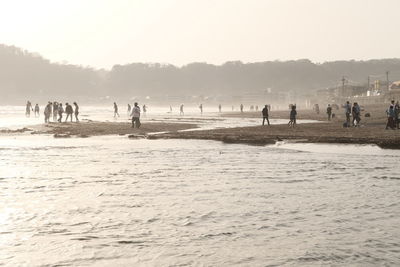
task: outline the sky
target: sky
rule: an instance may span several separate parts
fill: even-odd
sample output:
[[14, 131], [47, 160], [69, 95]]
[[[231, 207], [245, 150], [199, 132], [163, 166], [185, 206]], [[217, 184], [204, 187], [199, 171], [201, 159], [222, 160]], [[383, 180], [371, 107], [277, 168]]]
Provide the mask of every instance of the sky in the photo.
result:
[[400, 57], [400, 0], [34, 0], [0, 0], [0, 43], [17, 46], [32, 52], [36, 52], [54, 62], [61, 62], [109, 69], [116, 64], [126, 64], [134, 62], [151, 62], [168, 63], [180, 66], [193, 62], [205, 62], [213, 64], [221, 64], [227, 61], [257, 62], [262, 61], [308, 59], [317, 62], [354, 59], [359, 60]]

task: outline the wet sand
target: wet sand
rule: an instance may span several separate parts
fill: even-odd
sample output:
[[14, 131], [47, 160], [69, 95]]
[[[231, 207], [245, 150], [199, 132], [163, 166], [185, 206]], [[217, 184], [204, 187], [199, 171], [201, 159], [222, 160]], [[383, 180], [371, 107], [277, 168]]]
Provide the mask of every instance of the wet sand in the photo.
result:
[[171, 123], [149, 122], [143, 123], [139, 129], [131, 127], [131, 123], [127, 122], [107, 122], [85, 121], [77, 123], [53, 123], [31, 126], [16, 130], [2, 130], [0, 133], [5, 134], [15, 134], [27, 132], [31, 132], [31, 134], [53, 134], [56, 138], [79, 137], [85, 137], [105, 135], [146, 135], [148, 134], [167, 131], [172, 133], [181, 130], [192, 129], [198, 127], [194, 124], [186, 123]]

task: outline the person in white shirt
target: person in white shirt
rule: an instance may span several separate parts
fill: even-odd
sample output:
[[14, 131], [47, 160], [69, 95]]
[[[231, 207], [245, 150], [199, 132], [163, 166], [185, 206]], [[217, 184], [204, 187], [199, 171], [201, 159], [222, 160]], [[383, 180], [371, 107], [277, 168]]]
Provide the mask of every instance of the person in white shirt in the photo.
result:
[[141, 124], [140, 121], [140, 107], [139, 107], [137, 102], [135, 102], [134, 104], [134, 108], [133, 106], [131, 115], [132, 119], [132, 128], [134, 128], [136, 123], [136, 128], [139, 128]]

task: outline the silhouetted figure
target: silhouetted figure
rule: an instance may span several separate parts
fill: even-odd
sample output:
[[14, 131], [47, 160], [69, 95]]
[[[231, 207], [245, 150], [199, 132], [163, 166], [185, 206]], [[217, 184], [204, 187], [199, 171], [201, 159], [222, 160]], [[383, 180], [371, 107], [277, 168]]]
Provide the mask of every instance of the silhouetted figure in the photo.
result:
[[395, 125], [397, 129], [400, 129], [400, 106], [399, 101], [397, 101], [394, 107], [395, 117]]
[[67, 115], [65, 121], [66, 123], [69, 117], [70, 117], [71, 123], [72, 121], [73, 113], [73, 109], [71, 105], [68, 104], [70, 103], [66, 103], [65, 106], [65, 112]]
[[39, 117], [40, 113], [39, 114], [40, 110], [39, 106], [40, 105], [36, 104], [34, 109], [35, 115], [35, 117]]
[[265, 123], [265, 120], [267, 120], [268, 125], [270, 125], [269, 118], [269, 114], [268, 105], [265, 105], [265, 106], [262, 111], [263, 119], [263, 121], [262, 125], [266, 124]]
[[345, 105], [345, 109], [346, 121], [346, 127], [350, 127], [350, 118], [351, 110], [351, 106], [348, 100]]
[[120, 117], [119, 113], [118, 112], [118, 107], [116, 103], [115, 101], [113, 105], [114, 105], [114, 118], [118, 117], [116, 116]]
[[49, 121], [49, 119], [51, 115], [51, 107], [52, 103], [50, 102], [49, 101], [44, 110], [44, 117], [45, 123], [48, 123]]
[[296, 105], [292, 105], [291, 108], [290, 115], [290, 119], [289, 124], [288, 122], [289, 127], [295, 127], [296, 123], [297, 112], [296, 109]]
[[126, 105], [128, 106], [127, 111], [128, 116], [130, 116], [131, 112], [131, 105], [130, 104]]
[[79, 114], [79, 107], [77, 103], [75, 102], [73, 103], [75, 107], [74, 113], [76, 121], [77, 122], [79, 122], [78, 116]]
[[134, 128], [136, 124], [136, 129], [137, 128], [139, 128], [141, 124], [140, 121], [140, 107], [139, 107], [137, 102], [134, 102], [134, 108], [133, 106], [131, 115], [132, 117], [132, 128]]
[[27, 101], [26, 108], [26, 117], [30, 117], [30, 112], [33, 111], [32, 105], [30, 101]]
[[200, 103], [199, 108], [202, 115], [203, 112], [203, 105], [201, 104]]
[[221, 104], [219, 104], [218, 109], [219, 109], [219, 113], [221, 113], [222, 108]]
[[360, 111], [361, 113], [360, 107], [357, 102], [355, 102], [353, 103], [352, 112], [353, 119], [352, 122], [353, 126], [356, 127], [358, 126], [359, 128], [359, 124], [361, 120]]
[[318, 115], [319, 113], [319, 104], [315, 104], [314, 106], [314, 110]]
[[387, 116], [387, 121], [386, 130], [390, 128], [394, 130], [395, 128], [395, 109], [394, 105], [390, 105], [388, 109], [386, 110]]
[[328, 104], [327, 109], [328, 121], [330, 121], [332, 116], [332, 106], [331, 108], [330, 104]]
[[[183, 117], [184, 113], [184, 106], [182, 103], [180, 106], [180, 115], [182, 115]], [[171, 109], [171, 111], [172, 111], [172, 110]]]
[[64, 112], [64, 110], [61, 102], [60, 104], [59, 102], [58, 107], [58, 116], [59, 114], [58, 122], [62, 123], [60, 122], [62, 122], [62, 115]]
[[55, 122], [57, 121], [58, 109], [59, 104], [55, 101], [54, 100], [52, 107], [53, 111], [52, 109], [53, 121]]
[[242, 114], [243, 112], [243, 107], [244, 107], [242, 103], [240, 106], [240, 110]]
[[142, 108], [143, 114], [146, 118], [146, 116], [147, 108], [148, 107], [144, 104]]

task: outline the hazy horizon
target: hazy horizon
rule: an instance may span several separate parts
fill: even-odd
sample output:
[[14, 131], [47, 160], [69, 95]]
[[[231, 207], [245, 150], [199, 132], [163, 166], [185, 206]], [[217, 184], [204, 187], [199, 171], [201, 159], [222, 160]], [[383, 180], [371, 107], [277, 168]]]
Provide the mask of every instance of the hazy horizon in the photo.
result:
[[271, 0], [267, 1], [253, 0], [244, 2], [235, 0], [208, 1], [180, 0], [156, 1], [129, 1], [125, 0], [113, 1], [57, 1], [43, 0], [34, 2], [21, 0], [5, 3], [0, 13], [0, 33], [4, 44], [16, 46], [37, 53], [53, 62], [65, 63], [109, 69], [116, 64], [122, 65], [134, 62], [150, 62], [165, 63], [180, 66], [194, 62], [203, 62], [218, 65], [228, 61], [257, 62], [308, 59], [316, 63], [345, 60], [363, 60], [400, 57], [397, 46], [398, 39], [396, 30], [399, 2], [394, 0], [377, 1], [373, 0], [334, 1], [322, 0]]

